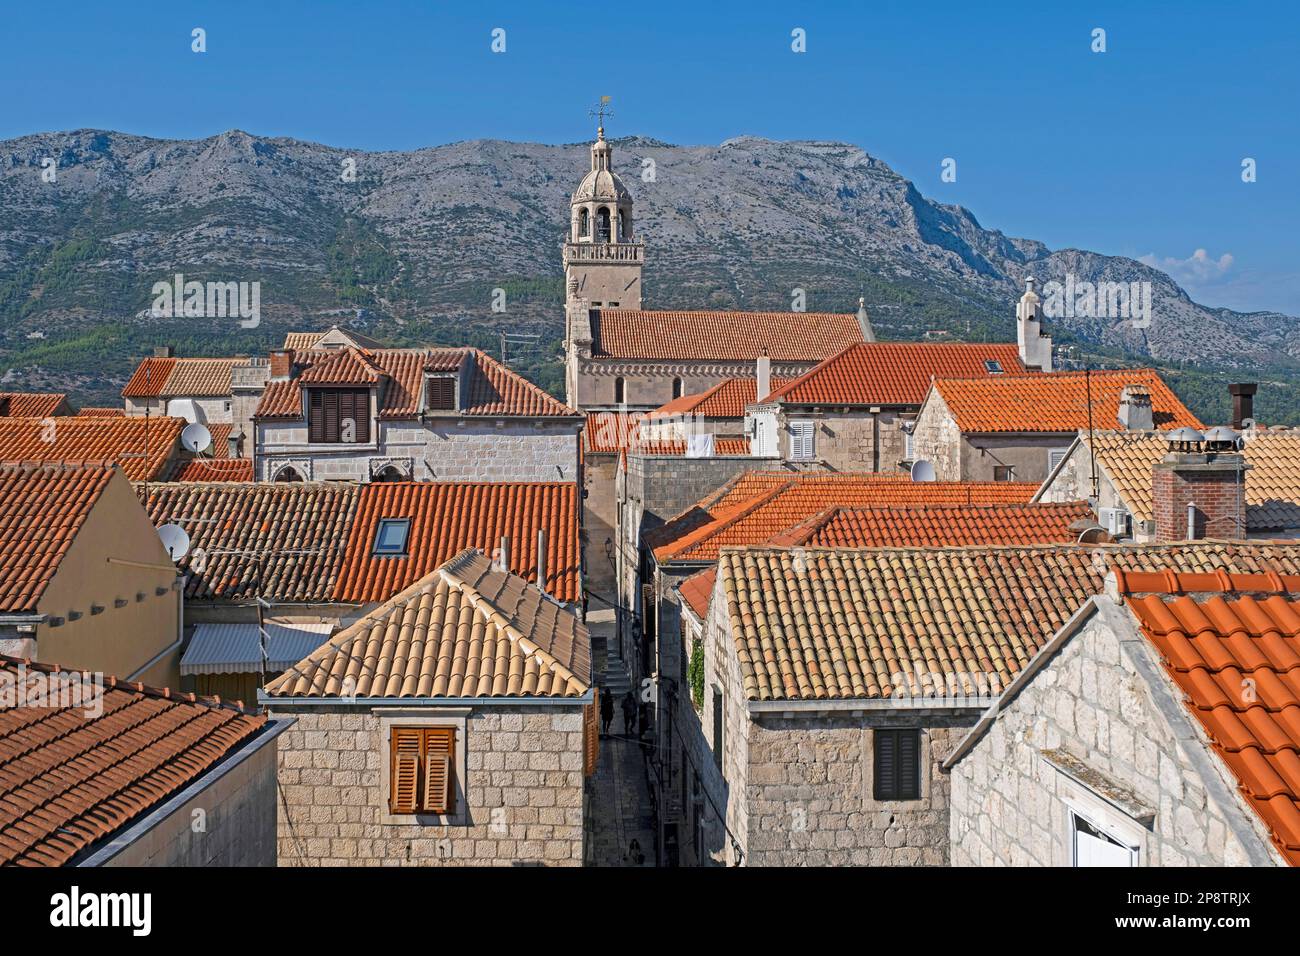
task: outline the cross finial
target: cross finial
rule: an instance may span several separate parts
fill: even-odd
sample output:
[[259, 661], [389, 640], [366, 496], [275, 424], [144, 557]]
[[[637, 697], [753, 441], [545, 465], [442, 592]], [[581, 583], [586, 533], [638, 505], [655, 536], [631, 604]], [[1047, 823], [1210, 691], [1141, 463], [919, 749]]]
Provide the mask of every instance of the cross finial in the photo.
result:
[[612, 97], [604, 94], [597, 105], [589, 110], [589, 116], [598, 118], [598, 137], [603, 139], [604, 131], [603, 124], [606, 117], [613, 117], [613, 112], [609, 105], [611, 101]]

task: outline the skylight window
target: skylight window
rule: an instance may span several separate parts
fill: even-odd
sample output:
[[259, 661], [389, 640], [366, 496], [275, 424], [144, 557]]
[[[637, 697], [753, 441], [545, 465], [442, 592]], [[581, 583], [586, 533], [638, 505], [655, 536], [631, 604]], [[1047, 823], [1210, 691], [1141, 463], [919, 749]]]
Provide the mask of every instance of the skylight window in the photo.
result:
[[410, 527], [410, 518], [382, 518], [379, 522], [375, 537], [372, 553], [376, 556], [401, 556], [406, 554]]
[[991, 374], [1003, 374], [1004, 370], [999, 360], [986, 359], [984, 363], [987, 372]]

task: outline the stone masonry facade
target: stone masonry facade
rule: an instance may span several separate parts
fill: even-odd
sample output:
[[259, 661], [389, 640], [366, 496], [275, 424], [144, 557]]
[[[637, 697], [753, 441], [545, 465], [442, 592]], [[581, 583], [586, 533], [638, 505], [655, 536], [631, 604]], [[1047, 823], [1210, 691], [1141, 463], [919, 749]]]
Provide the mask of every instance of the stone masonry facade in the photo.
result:
[[[409, 865], [582, 865], [584, 846], [583, 710], [579, 702], [535, 705], [503, 704], [470, 708], [338, 706], [274, 708], [298, 719], [280, 738], [278, 838], [280, 865], [404, 866]], [[389, 727], [396, 724], [459, 727], [456, 771], [457, 813], [451, 818], [390, 817], [387, 808], [389, 777], [387, 754]]]
[[[1023, 688], [978, 742], [952, 768], [951, 844], [953, 865], [1069, 866], [1072, 862], [1071, 813], [1081, 814], [1091, 823], [1106, 826], [1137, 851], [1138, 866], [1242, 865], [1252, 862], [1244, 846], [1268, 844], [1257, 817], [1241, 801], [1225, 770], [1197, 737], [1181, 702], [1171, 692], [1163, 703], [1154, 699], [1151, 682], [1138, 672], [1139, 665], [1157, 681], [1166, 681], [1145, 641], [1137, 632], [1125, 637], [1095, 614]], [[1088, 768], [1064, 773], [1062, 765]]]

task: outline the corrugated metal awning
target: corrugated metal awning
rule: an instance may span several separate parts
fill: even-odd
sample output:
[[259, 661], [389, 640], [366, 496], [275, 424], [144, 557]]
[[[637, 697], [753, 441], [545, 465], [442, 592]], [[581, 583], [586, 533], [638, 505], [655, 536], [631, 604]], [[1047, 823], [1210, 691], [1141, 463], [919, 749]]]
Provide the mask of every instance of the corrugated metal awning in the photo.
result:
[[[202, 623], [195, 626], [194, 633], [180, 663], [180, 675], [240, 673], [258, 672], [261, 667], [261, 656], [256, 622], [238, 623]], [[266, 626], [268, 637], [268, 670], [283, 671], [296, 664], [322, 645], [334, 630], [335, 624], [316, 622], [268, 622]]]

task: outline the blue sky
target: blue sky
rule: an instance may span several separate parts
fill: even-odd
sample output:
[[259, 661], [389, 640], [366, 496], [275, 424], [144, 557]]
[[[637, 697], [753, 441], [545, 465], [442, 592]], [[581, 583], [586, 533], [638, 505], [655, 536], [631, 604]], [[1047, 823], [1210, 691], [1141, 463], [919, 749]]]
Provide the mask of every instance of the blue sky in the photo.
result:
[[[616, 2], [606, 3], [262, 2], [8, 3], [0, 20], [0, 73], [8, 93], [0, 112], [0, 139], [41, 131], [94, 127], [162, 137], [196, 138], [233, 128], [363, 149], [407, 149], [481, 137], [570, 143], [591, 136], [587, 107], [603, 93], [615, 98], [611, 135], [644, 134], [675, 143], [714, 144], [739, 134], [852, 142], [884, 160], [933, 198], [964, 205], [986, 226], [1060, 246], [1151, 259], [1207, 304], [1300, 313], [1300, 55], [1300, 5], [1179, 3], [976, 3]], [[207, 30], [207, 53], [191, 52], [191, 29]], [[1258, 181], [1242, 183], [1241, 162], [1256, 159]], [[1106, 30], [1106, 53], [1091, 52], [1093, 28]], [[939, 179], [944, 158], [957, 160], [956, 182]], [[492, 29], [506, 30], [506, 52], [491, 52]], [[791, 51], [793, 29], [806, 30], [806, 53]]]

